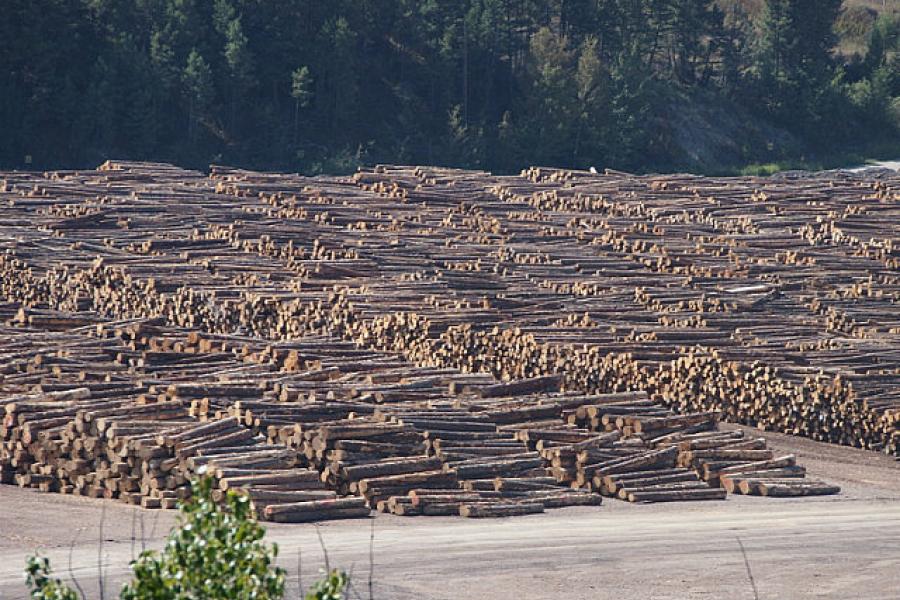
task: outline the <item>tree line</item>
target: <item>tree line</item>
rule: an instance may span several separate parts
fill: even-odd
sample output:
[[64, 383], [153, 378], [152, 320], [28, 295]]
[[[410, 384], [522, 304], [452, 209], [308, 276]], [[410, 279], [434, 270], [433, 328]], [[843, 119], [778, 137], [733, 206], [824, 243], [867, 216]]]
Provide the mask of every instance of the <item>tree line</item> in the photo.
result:
[[[760, 11], [736, 0], [280, 0], [6, 0], [0, 32], [0, 165], [22, 167], [28, 156], [35, 167], [91, 166], [109, 157], [168, 160], [201, 167], [211, 162], [308, 172], [347, 171], [362, 163], [384, 162], [445, 164], [510, 172], [529, 164], [645, 170], [694, 166], [674, 139], [672, 114], [684, 106], [717, 108], [786, 132], [804, 148], [863, 143], [896, 135], [900, 69], [897, 19], [882, 16], [869, 33], [864, 54], [851, 62], [836, 50], [835, 23], [842, 11], [840, 0], [765, 0]], [[746, 160], [779, 154], [771, 143], [743, 148]]]

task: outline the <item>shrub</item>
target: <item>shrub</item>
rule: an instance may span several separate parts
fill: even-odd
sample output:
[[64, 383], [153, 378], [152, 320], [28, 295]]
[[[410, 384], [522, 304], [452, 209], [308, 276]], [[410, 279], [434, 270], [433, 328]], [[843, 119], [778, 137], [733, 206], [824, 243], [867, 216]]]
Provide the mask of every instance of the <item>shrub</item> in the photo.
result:
[[[163, 551], [146, 551], [131, 563], [135, 578], [123, 587], [119, 598], [128, 600], [282, 600], [285, 588], [285, 571], [274, 565], [278, 550], [277, 545], [262, 542], [266, 530], [252, 517], [249, 498], [229, 490], [221, 504], [214, 501], [212, 479], [206, 478], [193, 483], [193, 496], [181, 506], [179, 525], [171, 532]], [[49, 559], [33, 556], [27, 559], [26, 580], [32, 600], [79, 600], [79, 595], [59, 580], [52, 578]], [[339, 570], [331, 570], [307, 592], [306, 600], [343, 600], [349, 581], [348, 574]]]
[[78, 595], [70, 588], [57, 579], [51, 578], [50, 560], [45, 557], [32, 556], [27, 558], [26, 573], [26, 584], [30, 591], [30, 597], [34, 600], [78, 600]]
[[182, 505], [179, 527], [172, 532], [162, 552], [146, 551], [131, 564], [136, 578], [122, 589], [122, 600], [191, 599], [199, 598], [275, 600], [284, 597], [285, 571], [273, 565], [277, 554], [277, 544], [269, 546], [261, 541], [266, 532], [252, 517], [249, 498], [229, 490], [221, 506], [212, 498], [212, 479], [204, 478], [194, 484], [194, 495]]
[[315, 583], [306, 595], [305, 600], [343, 600], [345, 596], [344, 593], [349, 583], [349, 577], [345, 572], [334, 569], [327, 576]]

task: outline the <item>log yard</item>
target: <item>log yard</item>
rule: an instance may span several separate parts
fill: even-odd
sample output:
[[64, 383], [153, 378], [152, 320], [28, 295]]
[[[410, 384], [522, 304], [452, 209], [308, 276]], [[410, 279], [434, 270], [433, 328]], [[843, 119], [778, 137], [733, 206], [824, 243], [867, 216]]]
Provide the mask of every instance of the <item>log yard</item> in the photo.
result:
[[[436, 167], [379, 165], [348, 176], [305, 176], [210, 166], [208, 174], [167, 164], [109, 160], [93, 170], [0, 172], [0, 483], [4, 519], [0, 557], [16, 558], [0, 575], [0, 596], [15, 597], [24, 539], [72, 553], [71, 512], [90, 531], [103, 512], [114, 540], [135, 540], [134, 520], [170, 523], [198, 477], [212, 478], [214, 498], [240, 494], [285, 548], [319, 530], [334, 540], [333, 554], [361, 563], [371, 529], [383, 568], [377, 588], [385, 597], [452, 598], [462, 590], [431, 589], [427, 582], [469, 569], [463, 555], [481, 539], [483, 556], [505, 567], [480, 564], [471, 577], [501, 587], [485, 597], [527, 597], [526, 579], [505, 584], [528, 560], [575, 573], [586, 563], [586, 543], [624, 563], [590, 581], [578, 577], [569, 597], [604, 598], [593, 586], [615, 586], [654, 598], [720, 597], [723, 576], [736, 597], [803, 598], [896, 598], [900, 547], [900, 174], [891, 170], [798, 172], [767, 178], [632, 174], [531, 167], [514, 176]], [[710, 550], [711, 579], [691, 587], [632, 572], [643, 556], [690, 578], [700, 566], [660, 558], [675, 540], [703, 545], [704, 532], [733, 549]], [[822, 569], [832, 592], [815, 595], [782, 570], [815, 571], [817, 544], [841, 543], [860, 579]], [[751, 563], [723, 574], [721, 557], [747, 561], [746, 544], [769, 579], [752, 578]], [[428, 577], [399, 574], [402, 561], [427, 564]], [[814, 544], [794, 557], [787, 540], [806, 533]], [[869, 573], [872, 595], [851, 593]], [[97, 544], [96, 533], [86, 533], [78, 544]], [[75, 568], [93, 564], [79, 552]], [[554, 575], [555, 595], [566, 586]]]

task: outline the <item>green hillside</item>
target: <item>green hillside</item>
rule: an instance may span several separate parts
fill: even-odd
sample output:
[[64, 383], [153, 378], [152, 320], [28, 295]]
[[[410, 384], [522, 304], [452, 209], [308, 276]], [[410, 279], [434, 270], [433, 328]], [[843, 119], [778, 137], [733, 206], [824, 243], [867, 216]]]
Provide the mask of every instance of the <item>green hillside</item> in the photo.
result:
[[108, 157], [165, 160], [196, 166], [222, 162], [258, 168], [340, 173], [373, 162], [429, 163], [514, 171], [528, 164], [654, 170], [733, 171], [751, 163], [824, 165], [897, 149], [900, 87], [898, 1], [783, 0], [351, 0], [266, 2], [251, 0], [7, 0], [0, 27], [0, 166], [69, 167], [95, 165]]

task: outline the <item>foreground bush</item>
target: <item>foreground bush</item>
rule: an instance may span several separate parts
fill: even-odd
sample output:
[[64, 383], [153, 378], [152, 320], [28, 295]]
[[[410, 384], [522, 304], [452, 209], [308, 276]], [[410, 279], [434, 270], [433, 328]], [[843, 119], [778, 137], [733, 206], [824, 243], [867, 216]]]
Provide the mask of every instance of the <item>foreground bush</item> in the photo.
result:
[[51, 578], [49, 559], [33, 556], [27, 559], [26, 572], [26, 584], [30, 591], [30, 595], [33, 600], [78, 600], [76, 592], [64, 584], [58, 579]]
[[[249, 498], [230, 490], [221, 504], [213, 500], [211, 479], [206, 478], [193, 484], [193, 497], [182, 505], [179, 524], [171, 533], [163, 551], [145, 551], [131, 565], [135, 578], [123, 587], [120, 596], [122, 600], [202, 600], [235, 599], [279, 600], [284, 597], [286, 572], [275, 565], [278, 549], [276, 544], [266, 544], [263, 540], [265, 529], [252, 517]], [[27, 564], [26, 581], [33, 600], [78, 600], [76, 592], [52, 576], [47, 558], [30, 557]], [[347, 574], [334, 569], [308, 592], [306, 600], [341, 600], [349, 583]]]
[[195, 484], [193, 497], [182, 506], [179, 526], [171, 534], [162, 552], [146, 551], [132, 564], [135, 577], [133, 582], [125, 585], [121, 594], [122, 600], [217, 598], [254, 598], [268, 600], [282, 598], [284, 594], [285, 571], [273, 565], [279, 548], [274, 544], [270, 546], [261, 541], [266, 531], [252, 518], [249, 498], [231, 491], [221, 506], [212, 499], [212, 479], [206, 478]]

